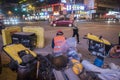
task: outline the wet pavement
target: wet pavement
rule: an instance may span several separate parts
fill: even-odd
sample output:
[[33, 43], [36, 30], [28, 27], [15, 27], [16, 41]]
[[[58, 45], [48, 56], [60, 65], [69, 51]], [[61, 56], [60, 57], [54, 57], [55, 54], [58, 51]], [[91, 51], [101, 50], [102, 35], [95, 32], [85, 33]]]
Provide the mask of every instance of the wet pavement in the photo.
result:
[[[116, 25], [112, 24], [113, 25], [109, 24], [94, 23], [90, 22], [92, 23], [80, 23], [78, 27], [79, 27], [80, 40], [80, 44], [77, 44], [77, 48], [78, 52], [82, 54], [82, 58], [85, 59], [86, 59], [93, 63], [93, 62], [95, 58], [95, 56], [90, 55], [90, 51], [89, 53], [88, 48], [87, 40], [83, 39], [83, 36], [87, 34], [88, 33], [92, 33], [96, 35], [102, 35], [103, 37], [104, 38], [108, 40], [113, 44], [118, 44], [118, 35], [120, 31], [120, 26], [115, 24]], [[57, 30], [63, 30], [64, 34], [67, 38], [71, 36], [72, 34], [72, 29], [67, 27], [51, 27], [47, 24], [45, 24], [47, 22], [41, 22], [43, 23], [38, 23], [34, 26], [43, 26], [44, 24], [45, 33], [45, 47], [40, 49], [35, 49], [34, 51], [38, 54], [40, 54], [45, 55], [50, 54], [52, 53], [52, 49], [50, 45], [51, 45], [52, 38], [54, 37]], [[1, 50], [2, 57], [2, 61], [3, 67], [2, 74], [0, 74], [0, 80], [16, 80], [16, 72], [11, 71], [7, 65], [5, 64], [8, 64], [10, 60], [10, 58]], [[120, 65], [120, 58], [114, 58], [108, 57], [106, 58], [105, 59], [105, 63], [103, 64], [107, 64], [111, 62], [116, 63], [114, 64]], [[0, 46], [2, 49], [2, 38], [0, 35]]]

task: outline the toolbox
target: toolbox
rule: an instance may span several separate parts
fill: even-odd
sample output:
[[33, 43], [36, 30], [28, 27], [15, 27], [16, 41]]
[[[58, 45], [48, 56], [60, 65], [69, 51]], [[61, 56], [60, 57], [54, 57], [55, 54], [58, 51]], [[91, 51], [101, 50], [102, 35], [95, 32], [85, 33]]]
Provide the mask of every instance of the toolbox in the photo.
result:
[[12, 35], [12, 41], [13, 45], [15, 43], [20, 43], [24, 45], [26, 47], [32, 50], [33, 49], [36, 47], [37, 39], [36, 35], [34, 34], [36, 33], [26, 32], [17, 32], [13, 34]]

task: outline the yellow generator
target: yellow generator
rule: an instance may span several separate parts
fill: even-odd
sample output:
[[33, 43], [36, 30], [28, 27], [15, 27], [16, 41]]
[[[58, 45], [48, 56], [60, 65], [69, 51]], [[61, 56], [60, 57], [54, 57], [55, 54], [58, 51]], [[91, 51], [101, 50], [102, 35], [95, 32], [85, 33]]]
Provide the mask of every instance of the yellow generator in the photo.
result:
[[105, 39], [101, 36], [97, 36], [90, 33], [89, 33], [83, 37], [86, 39], [88, 39], [88, 50], [93, 54], [91, 55], [102, 56], [108, 56], [109, 54], [109, 50], [111, 49], [112, 45], [109, 41]]
[[36, 48], [37, 41], [37, 37], [35, 33], [29, 32], [17, 32], [13, 34], [12, 35], [12, 41], [13, 45], [15, 43], [20, 43], [24, 45], [26, 47], [32, 50], [35, 48]]
[[17, 79], [15, 80], [35, 80], [36, 76], [37, 66], [37, 54], [32, 51], [29, 49], [25, 47], [21, 44], [8, 44], [10, 45], [3, 46], [3, 49], [6, 54], [11, 58], [9, 65], [10, 69], [12, 69], [12, 70], [17, 72]]
[[19, 43], [23, 44], [24, 46], [32, 50], [35, 48], [43, 48], [44, 46], [44, 29], [41, 27], [23, 27], [21, 30], [21, 28], [17, 26], [16, 27], [12, 26], [14, 27], [7, 27], [4, 29], [2, 31], [3, 45], [5, 45]]

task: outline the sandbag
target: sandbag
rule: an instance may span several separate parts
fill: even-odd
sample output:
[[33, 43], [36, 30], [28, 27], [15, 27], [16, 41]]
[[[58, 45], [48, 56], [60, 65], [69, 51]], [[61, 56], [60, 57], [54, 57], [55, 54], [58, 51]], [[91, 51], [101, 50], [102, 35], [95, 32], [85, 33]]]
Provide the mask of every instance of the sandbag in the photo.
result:
[[[29, 63], [30, 63], [36, 59], [33, 55], [30, 54], [28, 50], [27, 49], [28, 52], [25, 51], [27, 50], [23, 50], [19, 52], [18, 53], [19, 57], [23, 60], [22, 61], [21, 65], [25, 65]], [[28, 53], [29, 53], [29, 54], [28, 55]]]
[[74, 73], [71, 68], [67, 68], [64, 70], [58, 70], [60, 71], [53, 69], [53, 72], [55, 76], [56, 80], [80, 80], [78, 76], [74, 74]]
[[36, 60], [24, 66], [20, 65], [18, 66], [17, 75], [17, 80], [36, 80], [36, 75], [37, 65], [37, 61]]
[[80, 80], [80, 78], [75, 74], [71, 68], [69, 68], [65, 70], [65, 73], [69, 79], [70, 80]]
[[76, 49], [77, 43], [76, 39], [73, 37], [71, 37], [65, 40], [67, 41], [65, 43], [62, 47], [62, 52], [66, 53], [70, 48]]
[[66, 67], [68, 62], [68, 58], [66, 56], [62, 55], [61, 56], [53, 57], [52, 64], [53, 64], [55, 69], [57, 70], [61, 70], [61, 69]]
[[108, 69], [103, 69], [96, 66], [92, 64], [88, 61], [87, 60], [84, 60], [83, 59], [82, 64], [86, 71], [90, 71], [96, 74], [100, 79], [105, 80], [120, 80], [120, 72], [107, 68]]
[[55, 76], [56, 80], [65, 80], [63, 75], [62, 75], [61, 71], [59, 71], [55, 69], [53, 69], [53, 72]]
[[109, 65], [110, 69], [117, 71], [119, 71], [120, 73], [120, 66], [117, 65], [113, 63], [110, 63]]

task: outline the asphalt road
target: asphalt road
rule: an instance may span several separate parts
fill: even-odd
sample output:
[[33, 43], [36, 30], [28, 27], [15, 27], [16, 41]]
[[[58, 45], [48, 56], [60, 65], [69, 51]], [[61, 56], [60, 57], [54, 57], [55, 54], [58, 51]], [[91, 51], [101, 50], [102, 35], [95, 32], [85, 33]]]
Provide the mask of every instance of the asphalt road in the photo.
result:
[[[96, 57], [88, 54], [91, 53], [87, 50], [88, 48], [87, 40], [83, 39], [84, 35], [87, 35], [85, 34], [90, 33], [100, 36], [102, 35], [103, 37], [104, 38], [111, 42], [113, 44], [118, 44], [118, 35], [120, 32], [120, 23], [116, 23], [112, 22], [110, 23], [98, 21], [96, 22], [90, 22], [78, 21], [79, 25], [78, 27], [79, 29], [80, 40], [80, 44], [77, 44], [77, 46], [78, 52], [82, 54], [83, 55], [83, 59], [86, 59], [92, 62], [95, 58]], [[52, 38], [57, 34], [55, 33], [59, 30], [62, 30], [63, 31], [65, 36], [67, 37], [65, 38], [68, 38], [72, 36], [72, 28], [68, 27], [60, 27], [62, 26], [56, 27], [52, 27], [48, 24], [50, 23], [46, 21], [41, 21], [39, 22], [30, 22], [22, 23], [19, 25], [17, 26], [23, 27], [27, 26], [31, 26], [35, 27], [33, 26], [43, 27], [45, 31], [45, 47], [41, 49], [37, 49], [35, 50], [37, 54], [41, 54], [45, 55], [52, 52], [51, 49], [50, 45], [51, 45]], [[4, 66], [2, 73], [0, 76], [0, 80], [15, 80], [16, 78], [16, 72], [11, 71], [9, 68]], [[105, 63], [103, 64], [107, 64], [111, 62], [112, 62], [118, 65], [120, 65], [120, 59], [116, 58], [114, 58], [106, 57], [105, 59]], [[2, 64], [6, 64], [9, 63], [9, 57], [7, 57], [2, 51]], [[2, 47], [2, 38], [0, 38], [0, 44]]]

